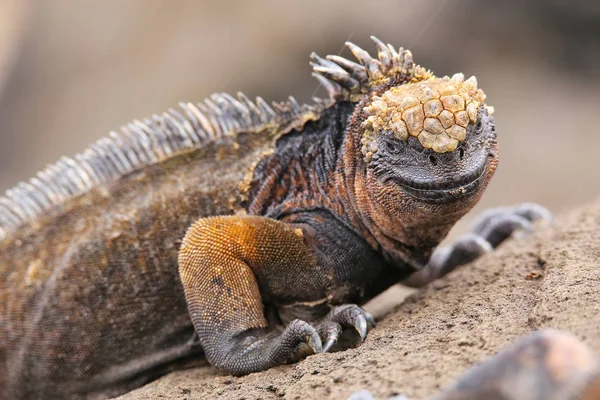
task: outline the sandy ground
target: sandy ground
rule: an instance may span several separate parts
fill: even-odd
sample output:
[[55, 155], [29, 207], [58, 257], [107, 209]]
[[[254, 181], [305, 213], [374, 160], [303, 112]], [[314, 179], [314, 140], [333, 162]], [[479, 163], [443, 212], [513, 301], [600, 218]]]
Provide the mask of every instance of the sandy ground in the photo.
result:
[[238, 378], [222, 375], [208, 366], [174, 373], [126, 395], [120, 399], [278, 399], [299, 399], [316, 398], [344, 399], [358, 389], [368, 389], [379, 398], [401, 393], [412, 399], [423, 399], [437, 392], [476, 363], [489, 357], [521, 335], [543, 327], [551, 327], [569, 331], [591, 346], [596, 353], [600, 353], [600, 231], [600, 200], [560, 218], [554, 227], [540, 229], [535, 235], [523, 240], [512, 239], [490, 254], [409, 297], [405, 302], [378, 321], [378, 325], [360, 347], [335, 353], [312, 356], [301, 362]]

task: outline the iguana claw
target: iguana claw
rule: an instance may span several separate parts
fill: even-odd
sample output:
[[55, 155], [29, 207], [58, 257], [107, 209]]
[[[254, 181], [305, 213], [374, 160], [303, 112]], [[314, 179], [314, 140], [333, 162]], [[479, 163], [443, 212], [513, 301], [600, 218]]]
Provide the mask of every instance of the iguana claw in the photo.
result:
[[307, 343], [316, 355], [317, 354], [323, 352], [323, 348], [321, 339], [317, 331], [315, 329], [307, 338]]
[[360, 336], [362, 343], [365, 339], [367, 334], [367, 323], [366, 319], [364, 315], [360, 315], [356, 317], [356, 322], [355, 320], [354, 326], [356, 330]]
[[339, 323], [332, 321], [325, 321], [321, 323], [318, 329], [321, 337], [326, 341], [323, 347], [323, 352], [329, 352], [329, 351], [335, 343], [337, 343], [342, 331], [342, 327]]
[[324, 352], [329, 351], [337, 341], [342, 331], [342, 328], [353, 328], [358, 334], [360, 338], [360, 342], [364, 341], [370, 328], [375, 326], [375, 320], [371, 314], [354, 304], [345, 305], [334, 307], [322, 322], [319, 328], [322, 337], [326, 338]]
[[534, 230], [534, 223], [538, 220], [550, 225], [554, 222], [551, 212], [545, 208], [534, 203], [523, 203], [515, 206], [494, 208], [486, 210], [478, 216], [473, 224], [470, 232], [461, 236], [451, 245], [437, 248], [431, 257], [426, 267], [415, 273], [402, 283], [408, 286], [420, 287], [447, 274], [460, 266], [473, 261], [482, 255], [491, 251], [511, 236], [522, 237], [531, 234]]
[[376, 326], [376, 322], [374, 317], [373, 316], [373, 315], [368, 312], [365, 311], [364, 314], [367, 322], [370, 327], [374, 327]]
[[527, 234], [533, 232], [533, 223], [536, 221], [541, 221], [547, 224], [553, 224], [553, 217], [550, 211], [540, 205], [533, 203], [522, 203], [516, 206], [495, 208], [484, 211], [474, 222], [472, 228], [473, 233], [480, 236], [489, 242], [493, 248], [497, 246], [507, 238], [516, 232], [521, 232]]
[[323, 348], [323, 352], [329, 352], [329, 351], [333, 345], [337, 342], [337, 337], [334, 338], [330, 337], [331, 338], [328, 338]]

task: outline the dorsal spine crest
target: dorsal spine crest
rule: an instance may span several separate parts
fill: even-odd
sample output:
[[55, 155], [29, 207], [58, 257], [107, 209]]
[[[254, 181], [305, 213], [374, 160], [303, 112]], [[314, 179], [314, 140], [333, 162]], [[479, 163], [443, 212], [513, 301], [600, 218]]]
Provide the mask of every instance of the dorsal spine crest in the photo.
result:
[[313, 68], [313, 75], [324, 87], [327, 91], [331, 100], [336, 101], [359, 101], [364, 94], [382, 85], [394, 85], [412, 81], [419, 81], [427, 79], [432, 76], [431, 72], [415, 64], [411, 52], [402, 48], [396, 51], [392, 45], [386, 45], [375, 37], [370, 37], [375, 44], [378, 54], [377, 58], [372, 57], [367, 51], [350, 42], [345, 42], [347, 46], [359, 62], [357, 63], [336, 55], [329, 55], [323, 58], [314, 53], [311, 54], [311, 64]]
[[116, 181], [121, 177], [142, 167], [160, 162], [182, 153], [203, 147], [206, 143], [226, 137], [234, 137], [241, 132], [256, 132], [295, 121], [303, 122], [306, 114], [317, 114], [326, 104], [321, 101], [313, 105], [300, 105], [291, 95], [286, 102], [268, 104], [259, 96], [254, 103], [242, 93], [238, 93], [237, 99], [227, 94], [214, 94], [202, 103], [179, 103], [181, 111], [173, 109], [142, 120], [135, 120], [121, 127], [120, 132], [112, 131], [85, 150], [71, 158], [63, 157], [39, 172], [27, 182], [22, 182], [6, 191], [5, 197], [0, 197], [0, 240], [4, 239], [21, 226], [30, 223], [37, 218], [98, 186]]

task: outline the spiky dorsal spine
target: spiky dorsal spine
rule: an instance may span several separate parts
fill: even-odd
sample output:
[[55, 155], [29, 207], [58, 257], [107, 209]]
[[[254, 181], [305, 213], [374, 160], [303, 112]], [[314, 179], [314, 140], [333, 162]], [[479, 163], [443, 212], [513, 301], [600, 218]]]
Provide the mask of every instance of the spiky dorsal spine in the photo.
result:
[[160, 162], [187, 151], [202, 147], [210, 141], [244, 132], [260, 132], [265, 128], [281, 126], [292, 121], [304, 122], [302, 117], [316, 112], [326, 105], [321, 101], [313, 105], [301, 105], [291, 96], [288, 101], [269, 105], [259, 96], [254, 103], [242, 93], [238, 93], [237, 99], [227, 94], [215, 94], [201, 104], [180, 103], [180, 111], [173, 109], [143, 120], [136, 120], [122, 127], [119, 133], [113, 131], [73, 158], [63, 157], [55, 163], [48, 166], [27, 182], [22, 182], [7, 191], [5, 197], [0, 197], [0, 241], [21, 226], [31, 222], [53, 209], [63, 206], [70, 200], [96, 187], [113, 182], [125, 175], [142, 167]]
[[372, 35], [371, 39], [375, 44], [378, 54], [377, 58], [372, 57], [369, 53], [351, 42], [346, 42], [346, 45], [357, 59], [358, 63], [336, 55], [329, 55], [323, 58], [314, 53], [311, 54], [311, 64], [313, 68], [313, 75], [324, 87], [333, 101], [359, 101], [364, 95], [374, 88], [383, 85], [396, 85], [412, 81], [420, 81], [432, 76], [431, 72], [415, 64], [411, 52], [402, 48], [397, 51], [392, 45], [384, 43]]

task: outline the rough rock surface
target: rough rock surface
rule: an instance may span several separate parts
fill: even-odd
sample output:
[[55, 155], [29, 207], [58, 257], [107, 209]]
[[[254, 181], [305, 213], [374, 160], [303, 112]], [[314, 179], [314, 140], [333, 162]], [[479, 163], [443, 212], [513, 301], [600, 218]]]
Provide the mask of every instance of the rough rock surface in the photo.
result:
[[600, 353], [600, 200], [569, 214], [559, 217], [555, 226], [542, 229], [530, 238], [510, 240], [495, 252], [435, 283], [408, 298], [403, 304], [379, 320], [378, 325], [360, 347], [335, 353], [312, 356], [301, 362], [238, 378], [220, 374], [209, 366], [176, 372], [121, 397], [125, 399], [291, 399], [345, 399], [354, 391], [367, 388], [379, 399], [395, 394], [405, 394], [411, 399], [423, 399], [437, 392], [476, 363], [489, 357], [521, 335], [543, 327], [550, 327], [570, 331]]

